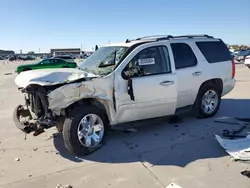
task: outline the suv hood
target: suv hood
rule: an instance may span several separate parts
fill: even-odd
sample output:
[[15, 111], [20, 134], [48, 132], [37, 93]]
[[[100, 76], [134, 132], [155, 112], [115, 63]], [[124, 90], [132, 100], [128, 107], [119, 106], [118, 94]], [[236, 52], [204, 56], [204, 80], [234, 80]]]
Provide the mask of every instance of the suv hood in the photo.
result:
[[15, 82], [18, 87], [23, 88], [27, 87], [30, 84], [37, 84], [43, 86], [55, 85], [58, 84], [71, 82], [82, 78], [89, 78], [100, 77], [99, 75], [91, 74], [93, 73], [88, 73], [82, 70], [73, 68], [60, 68], [56, 69], [47, 69], [33, 70], [22, 72], [15, 78]]

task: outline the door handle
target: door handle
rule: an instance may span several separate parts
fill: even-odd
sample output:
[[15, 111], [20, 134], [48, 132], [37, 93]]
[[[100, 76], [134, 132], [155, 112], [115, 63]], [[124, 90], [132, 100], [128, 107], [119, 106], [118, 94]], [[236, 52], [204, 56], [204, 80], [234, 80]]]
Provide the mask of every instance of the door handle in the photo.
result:
[[174, 84], [174, 81], [164, 81], [160, 82], [160, 85], [166, 86]]
[[198, 76], [202, 75], [202, 72], [200, 71], [196, 71], [198, 72], [194, 72], [193, 75], [194, 76]]

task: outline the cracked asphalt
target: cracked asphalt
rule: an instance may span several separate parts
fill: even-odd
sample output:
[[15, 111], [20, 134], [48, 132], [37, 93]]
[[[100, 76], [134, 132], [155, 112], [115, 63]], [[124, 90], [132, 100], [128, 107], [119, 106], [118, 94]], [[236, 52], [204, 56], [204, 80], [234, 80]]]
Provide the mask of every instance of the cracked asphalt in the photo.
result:
[[136, 188], [162, 188], [167, 186], [171, 183], [175, 183], [184, 188], [236, 188], [250, 188], [250, 179], [241, 175], [241, 172], [250, 168], [250, 163], [232, 161], [230, 156], [222, 149], [215, 139], [215, 134], [221, 134], [223, 129], [235, 129], [241, 125], [217, 123], [213, 119], [225, 116], [232, 117], [249, 117], [250, 105], [250, 70], [243, 65], [237, 65], [236, 79], [237, 83], [235, 89], [229, 94], [223, 98], [220, 110], [215, 117], [208, 119], [197, 119], [189, 112], [182, 113], [180, 117], [181, 121], [168, 123], [170, 119], [166, 117], [129, 124], [125, 127], [134, 127], [137, 132], [126, 133], [120, 130], [110, 131], [105, 145], [92, 155], [82, 158], [77, 158], [68, 154], [63, 144], [62, 137], [53, 129], [49, 130], [37, 137], [28, 134], [26, 141], [24, 134], [16, 128], [12, 120], [12, 112], [16, 105], [23, 102], [23, 97], [14, 84], [15, 73], [14, 72], [17, 62], [7, 63], [0, 61], [0, 172], [0, 188], [18, 188], [22, 187], [29, 188], [54, 188], [58, 184], [65, 185], [69, 184], [76, 188], [88, 187], [95, 188], [103, 187]]

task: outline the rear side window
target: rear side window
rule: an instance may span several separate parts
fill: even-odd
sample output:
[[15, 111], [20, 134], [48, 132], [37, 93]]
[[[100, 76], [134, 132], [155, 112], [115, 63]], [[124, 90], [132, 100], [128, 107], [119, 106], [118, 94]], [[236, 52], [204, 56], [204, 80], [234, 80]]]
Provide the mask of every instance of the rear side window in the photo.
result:
[[196, 42], [196, 44], [206, 59], [209, 63], [216, 63], [226, 61], [231, 61], [232, 58], [230, 53], [226, 45], [221, 41], [212, 41], [208, 42]]
[[178, 69], [190, 67], [195, 66], [197, 64], [197, 60], [196, 57], [191, 48], [188, 44], [184, 43], [172, 43], [171, 46], [172, 49], [175, 62], [175, 66], [177, 70]]

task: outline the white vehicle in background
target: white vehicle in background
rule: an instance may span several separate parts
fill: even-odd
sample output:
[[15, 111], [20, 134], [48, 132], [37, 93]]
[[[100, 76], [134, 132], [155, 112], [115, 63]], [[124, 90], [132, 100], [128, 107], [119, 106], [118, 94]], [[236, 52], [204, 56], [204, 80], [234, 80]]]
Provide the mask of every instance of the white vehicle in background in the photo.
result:
[[244, 63], [250, 70], [250, 55], [249, 55], [245, 57], [245, 59]]
[[14, 120], [18, 128], [27, 133], [34, 131], [34, 135], [38, 135], [46, 129], [56, 126], [63, 135], [65, 145], [69, 152], [79, 156], [88, 154], [99, 148], [102, 144], [108, 129], [111, 125], [164, 116], [172, 115], [183, 109], [190, 107], [199, 118], [206, 118], [214, 116], [217, 112], [221, 103], [221, 97], [230, 92], [235, 87], [235, 64], [227, 47], [221, 39], [206, 35], [194, 35], [178, 36], [165, 35], [159, 36], [143, 37], [116, 44], [111, 44], [99, 48], [79, 66], [79, 69], [60, 69], [34, 70], [23, 72], [16, 77], [15, 83], [24, 94], [26, 103], [17, 107], [14, 111]]

